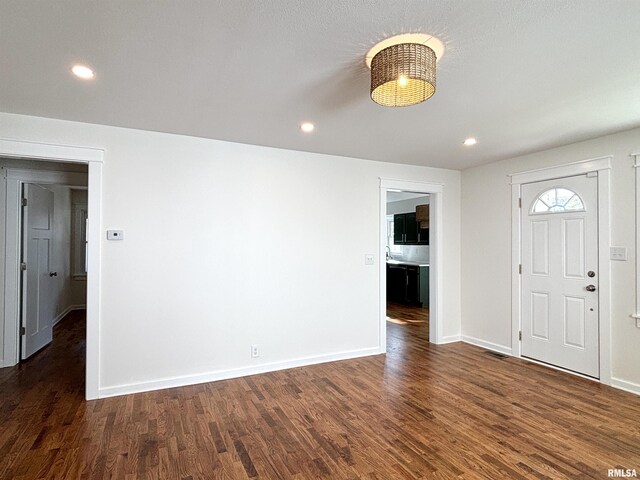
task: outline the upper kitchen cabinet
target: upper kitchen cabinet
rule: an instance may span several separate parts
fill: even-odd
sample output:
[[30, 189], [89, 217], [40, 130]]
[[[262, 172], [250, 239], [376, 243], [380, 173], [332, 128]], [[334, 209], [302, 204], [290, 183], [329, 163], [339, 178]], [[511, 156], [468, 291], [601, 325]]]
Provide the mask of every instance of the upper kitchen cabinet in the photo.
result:
[[418, 240], [417, 244], [420, 245], [429, 245], [429, 228], [423, 228], [419, 226], [418, 229]]
[[418, 224], [416, 220], [416, 212], [412, 213], [405, 213], [405, 244], [418, 244]]
[[405, 214], [394, 214], [394, 245], [401, 245], [405, 244]]
[[[394, 214], [394, 245], [429, 245], [428, 209], [428, 205], [422, 205], [417, 207], [417, 211], [413, 212], [398, 214]], [[424, 219], [424, 209], [420, 207], [427, 207], [426, 222]]]
[[418, 205], [416, 208], [416, 219], [418, 226], [418, 245], [429, 245], [429, 205], [428, 204], [424, 205]]
[[415, 217], [415, 213], [394, 214], [394, 244], [398, 245], [417, 244], [417, 225]]

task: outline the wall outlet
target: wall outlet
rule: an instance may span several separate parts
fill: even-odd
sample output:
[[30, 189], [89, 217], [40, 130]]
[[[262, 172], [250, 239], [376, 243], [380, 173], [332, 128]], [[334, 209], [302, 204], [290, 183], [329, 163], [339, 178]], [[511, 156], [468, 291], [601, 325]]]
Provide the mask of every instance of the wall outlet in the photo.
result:
[[260, 356], [259, 351], [259, 346], [257, 345], [252, 345], [251, 348], [251, 357], [253, 358], [257, 358]]
[[375, 261], [375, 258], [373, 254], [366, 254], [365, 257], [365, 265], [374, 265]]
[[124, 240], [124, 234], [123, 230], [107, 230], [107, 240], [114, 241]]

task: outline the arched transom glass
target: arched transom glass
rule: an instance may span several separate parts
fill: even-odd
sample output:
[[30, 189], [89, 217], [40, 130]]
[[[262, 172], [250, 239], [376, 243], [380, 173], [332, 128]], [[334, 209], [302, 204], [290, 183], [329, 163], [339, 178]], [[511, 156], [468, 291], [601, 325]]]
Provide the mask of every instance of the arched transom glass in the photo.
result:
[[557, 187], [546, 191], [539, 195], [533, 205], [531, 212], [532, 214], [559, 213], [569, 211], [585, 211], [584, 204], [578, 194], [566, 188]]

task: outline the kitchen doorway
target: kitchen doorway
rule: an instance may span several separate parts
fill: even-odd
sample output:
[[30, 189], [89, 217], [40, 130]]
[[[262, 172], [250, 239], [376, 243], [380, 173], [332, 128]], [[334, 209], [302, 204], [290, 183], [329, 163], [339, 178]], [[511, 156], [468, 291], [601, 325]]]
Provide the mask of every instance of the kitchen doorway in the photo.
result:
[[395, 350], [408, 336], [421, 339], [425, 343], [443, 343], [440, 311], [442, 289], [438, 273], [441, 269], [440, 237], [442, 232], [442, 185], [382, 179], [381, 184], [380, 209], [380, 299], [380, 348], [383, 353], [389, 348]]
[[429, 229], [429, 195], [420, 193], [388, 190], [386, 203], [387, 207], [386, 252], [386, 284], [387, 300], [386, 304], [387, 336], [392, 346], [411, 337], [416, 339], [428, 341], [429, 333], [429, 271], [430, 263], [429, 246], [430, 240]]

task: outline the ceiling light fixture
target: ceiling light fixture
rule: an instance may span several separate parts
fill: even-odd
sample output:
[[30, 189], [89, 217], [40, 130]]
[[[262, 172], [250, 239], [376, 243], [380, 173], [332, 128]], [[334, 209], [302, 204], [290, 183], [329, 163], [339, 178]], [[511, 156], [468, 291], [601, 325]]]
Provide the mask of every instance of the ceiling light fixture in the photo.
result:
[[373, 101], [381, 105], [395, 107], [415, 105], [428, 99], [435, 93], [436, 85], [436, 62], [442, 55], [444, 51], [444, 46], [441, 41], [434, 37], [424, 34], [405, 34], [389, 38], [379, 43], [370, 50], [365, 59], [367, 64], [371, 69], [371, 83], [370, 94]]
[[314, 131], [315, 127], [315, 126], [313, 123], [309, 122], [303, 122], [300, 126], [301, 131], [302, 131], [305, 133], [310, 133]]
[[468, 138], [462, 143], [466, 146], [472, 146], [476, 144], [477, 144], [477, 140], [475, 138], [471, 137], [469, 138]]
[[71, 70], [73, 74], [77, 77], [85, 80], [92, 79], [96, 76], [94, 72], [91, 68], [83, 65], [74, 65]]

